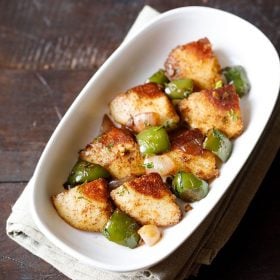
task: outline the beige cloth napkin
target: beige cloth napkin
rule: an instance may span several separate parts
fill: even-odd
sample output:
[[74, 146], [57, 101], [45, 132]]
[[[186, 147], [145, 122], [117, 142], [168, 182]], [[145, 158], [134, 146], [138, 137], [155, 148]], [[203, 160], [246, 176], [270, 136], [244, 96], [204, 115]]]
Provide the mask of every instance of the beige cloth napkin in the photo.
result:
[[[265, 159], [271, 160], [276, 151], [268, 150], [264, 153], [256, 153], [252, 156], [226, 194], [220, 202], [186, 242], [167, 258], [155, 266], [147, 270], [128, 273], [116, 273], [99, 270], [79, 262], [78, 260], [68, 255], [49, 241], [46, 238], [38, 229], [33, 221], [29, 211], [29, 194], [32, 182], [32, 178], [13, 207], [12, 212], [7, 221], [7, 233], [9, 237], [35, 255], [41, 258], [53, 266], [71, 279], [82, 280], [88, 280], [93, 279], [97, 280], [140, 279], [157, 279], [161, 280], [180, 279], [186, 279], [188, 276], [197, 272], [201, 264], [210, 264], [218, 252], [225, 244], [239, 223], [256, 191], [268, 166], [261, 166], [256, 164], [261, 157], [265, 165]], [[139, 15], [132, 27], [127, 36], [132, 36], [149, 21], [157, 16], [158, 12], [146, 5]], [[250, 177], [248, 172], [250, 165], [250, 172], [255, 175]], [[254, 183], [251, 182], [252, 177], [254, 178]]]

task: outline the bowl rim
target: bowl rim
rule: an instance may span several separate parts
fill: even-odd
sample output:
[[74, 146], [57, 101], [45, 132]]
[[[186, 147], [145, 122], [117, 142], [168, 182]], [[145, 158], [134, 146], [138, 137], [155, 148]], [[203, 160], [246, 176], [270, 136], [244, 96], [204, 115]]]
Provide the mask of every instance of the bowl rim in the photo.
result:
[[[174, 247], [172, 251], [160, 258], [155, 259], [154, 262], [143, 265], [132, 265], [129, 267], [121, 267], [114, 265], [104, 263], [90, 258], [77, 251], [66, 244], [54, 235], [45, 225], [38, 215], [36, 210], [35, 199], [36, 188], [40, 183], [40, 173], [44, 166], [44, 162], [51, 146], [55, 144], [56, 138], [58, 137], [58, 133], [63, 126], [66, 119], [71, 115], [73, 111], [79, 104], [82, 101], [85, 94], [100, 76], [107, 69], [108, 65], [112, 64], [119, 54], [123, 52], [123, 49], [128, 47], [134, 39], [140, 37], [142, 33], [154, 27], [156, 23], [160, 22], [166, 18], [172, 17], [176, 15], [182, 15], [185, 13], [195, 12], [196, 11], [219, 14], [232, 17], [247, 24], [256, 31], [261, 34], [262, 38], [271, 46], [271, 51], [273, 51], [276, 60], [278, 60], [278, 72], [280, 77], [280, 65], [278, 53], [272, 43], [262, 31], [246, 20], [229, 12], [219, 9], [201, 6], [189, 6], [172, 9], [159, 15], [153, 19], [147, 24], [141, 28], [133, 35], [122, 43], [104, 63], [89, 80], [77, 96], [53, 132], [39, 160], [33, 175], [34, 181], [30, 197], [31, 203], [30, 203], [32, 218], [39, 229], [50, 241], [69, 254], [87, 264], [95, 267], [109, 271], [124, 272], [134, 271], [150, 267], [160, 262], [173, 252], [188, 239], [201, 223], [205, 220], [212, 210], [222, 198], [221, 196], [216, 203], [212, 205], [211, 210], [199, 222], [196, 226], [194, 226], [191, 232], [181, 243]], [[264, 128], [266, 127], [274, 108], [279, 95], [278, 95], [266, 123]], [[280, 82], [280, 78], [278, 82], [278, 91], [279, 93]], [[246, 161], [240, 166], [240, 170]], [[224, 193], [229, 189], [227, 187]], [[260, 135], [258, 140], [260, 139], [261, 135]]]

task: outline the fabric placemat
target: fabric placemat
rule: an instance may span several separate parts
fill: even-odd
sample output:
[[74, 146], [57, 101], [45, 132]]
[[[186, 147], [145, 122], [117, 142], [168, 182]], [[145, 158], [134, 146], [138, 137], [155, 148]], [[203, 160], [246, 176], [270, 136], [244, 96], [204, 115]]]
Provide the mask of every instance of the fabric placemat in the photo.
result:
[[[20, 245], [35, 255], [46, 261], [58, 270], [71, 279], [80, 280], [87, 280], [94, 279], [98, 280], [139, 279], [155, 279], [159, 280], [182, 279], [186, 279], [189, 275], [197, 273], [201, 264], [210, 264], [218, 252], [225, 244], [239, 223], [259, 186], [260, 182], [262, 178], [256, 178], [254, 185], [247, 182], [246, 190], [240, 188], [241, 180], [244, 186], [244, 176], [249, 168], [258, 174], [263, 174], [263, 171], [258, 173], [258, 165], [252, 167], [252, 163], [255, 159], [252, 155], [250, 160], [244, 167], [241, 173], [233, 183], [223, 198], [185, 243], [182, 244], [179, 248], [163, 261], [151, 268], [141, 271], [126, 273], [117, 273], [100, 270], [82, 263], [62, 251], [49, 241], [37, 228], [32, 219], [29, 209], [29, 193], [33, 182], [32, 178], [12, 208], [12, 212], [7, 221], [7, 225], [6, 229], [8, 236]], [[143, 26], [156, 17], [160, 13], [148, 6], [145, 6], [138, 16], [127, 35], [125, 40], [139, 31]]]

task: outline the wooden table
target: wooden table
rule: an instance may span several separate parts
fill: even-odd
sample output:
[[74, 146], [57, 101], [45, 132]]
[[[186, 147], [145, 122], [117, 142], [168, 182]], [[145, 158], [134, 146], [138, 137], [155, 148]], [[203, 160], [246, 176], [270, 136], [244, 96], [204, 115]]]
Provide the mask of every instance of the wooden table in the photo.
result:
[[[104, 1], [36, 0], [0, 0], [0, 170], [0, 201], [1, 205], [0, 218], [0, 279], [67, 279], [63, 275], [7, 238], [4, 230], [6, 221], [12, 206], [30, 178], [41, 153], [52, 132], [69, 106], [87, 81], [98, 68], [119, 45], [144, 4], [148, 4], [162, 12], [172, 8], [187, 5], [203, 5], [223, 9], [243, 17], [257, 26], [265, 33], [279, 50], [280, 46], [280, 4], [278, 0], [240, 1], [242, 0], [162, 1], [153, 0], [147, 1], [118, 1], [108, 0]], [[197, 279], [280, 279], [280, 233], [279, 180], [280, 160], [278, 155], [239, 228], [211, 266], [202, 269]], [[263, 178], [278, 150], [280, 143], [280, 108], [279, 101], [269, 128], [276, 131], [271, 145], [266, 152], [261, 151], [261, 159], [266, 163], [257, 178]], [[256, 67], [260, 67], [256, 60]]]

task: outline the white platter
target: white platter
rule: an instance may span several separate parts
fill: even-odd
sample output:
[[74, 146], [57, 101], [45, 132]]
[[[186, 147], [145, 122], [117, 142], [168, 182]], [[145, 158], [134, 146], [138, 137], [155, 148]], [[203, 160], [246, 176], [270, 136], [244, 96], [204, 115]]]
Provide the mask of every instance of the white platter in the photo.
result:
[[[83, 262], [102, 269], [121, 272], [143, 269], [152, 266], [165, 258], [184, 242], [206, 217], [227, 190], [249, 156], [258, 140], [268, 121], [278, 96], [280, 73], [279, 57], [273, 46], [264, 34], [251, 24], [236, 16], [219, 10], [202, 7], [186, 7], [169, 11], [161, 15], [142, 30], [137, 35], [120, 46], [89, 81], [67, 112], [56, 129], [48, 143], [40, 159], [34, 174], [34, 185], [30, 199], [33, 217], [38, 227], [46, 236], [50, 240], [64, 251]], [[231, 157], [227, 163], [222, 166], [220, 176], [211, 183], [211, 190], [206, 198], [194, 204], [194, 209], [187, 214], [179, 224], [164, 230], [163, 239], [154, 247], [141, 246], [135, 249], [130, 249], [108, 241], [101, 234], [82, 232], [71, 227], [58, 216], [50, 200], [50, 196], [63, 190], [62, 185], [77, 158], [77, 152], [88, 143], [97, 135], [104, 112], [106, 112], [108, 103], [117, 93], [144, 82], [148, 76], [163, 66], [165, 60], [170, 50], [178, 45], [198, 39], [203, 37], [208, 37], [212, 43], [214, 50], [223, 66], [238, 64], [245, 66], [251, 85], [251, 91], [246, 97], [242, 98], [241, 107], [245, 125], [245, 131], [234, 143], [234, 149]]]

